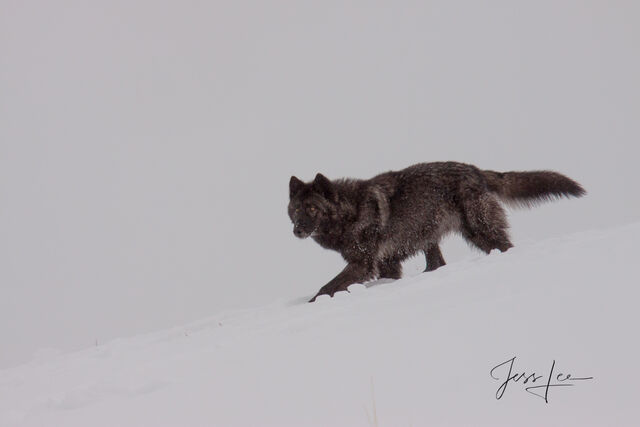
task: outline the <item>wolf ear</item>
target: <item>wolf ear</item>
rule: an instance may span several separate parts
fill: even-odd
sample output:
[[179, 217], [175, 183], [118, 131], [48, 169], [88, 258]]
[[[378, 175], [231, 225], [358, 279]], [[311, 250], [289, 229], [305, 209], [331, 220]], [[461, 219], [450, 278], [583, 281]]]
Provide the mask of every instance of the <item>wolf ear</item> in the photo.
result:
[[313, 182], [313, 189], [317, 192], [321, 194], [326, 198], [332, 200], [335, 198], [335, 193], [333, 185], [330, 180], [320, 173], [318, 173], [315, 178]]
[[291, 197], [295, 195], [297, 193], [303, 188], [305, 184], [295, 176], [291, 176], [289, 184], [290, 196]]

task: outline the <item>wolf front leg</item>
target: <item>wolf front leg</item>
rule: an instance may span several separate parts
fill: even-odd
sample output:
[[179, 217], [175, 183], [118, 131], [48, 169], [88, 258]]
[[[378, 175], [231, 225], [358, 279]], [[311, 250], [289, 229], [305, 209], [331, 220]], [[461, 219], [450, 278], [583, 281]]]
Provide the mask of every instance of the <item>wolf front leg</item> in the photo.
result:
[[374, 277], [374, 271], [372, 267], [366, 264], [354, 263], [349, 263], [338, 275], [319, 290], [319, 292], [308, 302], [314, 302], [319, 295], [329, 295], [332, 297], [337, 292], [347, 290], [348, 286], [355, 283], [361, 283]]
[[442, 266], [446, 265], [445, 261], [440, 250], [438, 243], [429, 243], [423, 250], [425, 254], [426, 260], [426, 267], [424, 271], [425, 272], [433, 271]]

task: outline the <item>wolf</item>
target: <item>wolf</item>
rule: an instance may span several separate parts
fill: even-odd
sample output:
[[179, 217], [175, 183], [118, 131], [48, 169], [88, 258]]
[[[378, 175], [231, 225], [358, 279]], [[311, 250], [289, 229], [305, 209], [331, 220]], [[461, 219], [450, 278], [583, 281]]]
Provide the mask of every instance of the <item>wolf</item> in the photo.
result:
[[402, 274], [401, 262], [423, 251], [426, 259], [426, 271], [432, 271], [446, 264], [438, 244], [447, 233], [457, 232], [471, 245], [486, 253], [494, 249], [504, 252], [513, 246], [509, 238], [505, 212], [500, 202], [519, 207], [531, 207], [540, 202], [566, 197], [581, 197], [587, 193], [579, 183], [559, 173], [550, 171], [500, 172], [480, 169], [472, 165], [455, 162], [434, 162], [417, 164], [399, 171], [390, 171], [368, 179], [346, 179], [330, 180], [319, 172], [312, 182], [306, 183], [294, 176], [290, 177], [288, 214], [294, 226], [293, 232], [296, 237], [303, 239], [310, 237], [323, 247], [339, 252], [347, 263], [346, 267], [333, 279], [323, 286], [309, 302], [315, 301], [318, 296], [326, 294], [331, 296], [353, 284], [380, 278], [399, 279]]

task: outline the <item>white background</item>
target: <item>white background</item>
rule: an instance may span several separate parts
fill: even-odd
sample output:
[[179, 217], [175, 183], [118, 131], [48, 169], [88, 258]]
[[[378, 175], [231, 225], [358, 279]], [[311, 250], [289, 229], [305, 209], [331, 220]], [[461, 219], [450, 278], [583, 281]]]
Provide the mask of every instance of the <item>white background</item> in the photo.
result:
[[[341, 257], [294, 237], [286, 212], [289, 177], [293, 174], [308, 181], [319, 171], [330, 177], [362, 177], [424, 161], [457, 160], [496, 170], [554, 169], [580, 181], [590, 194], [580, 201], [565, 201], [510, 215], [514, 243], [640, 219], [637, 157], [640, 132], [640, 3], [632, 1], [459, 2], [231, 1], [0, 1], [0, 368], [27, 361], [38, 348], [77, 349], [122, 336], [180, 324], [228, 309], [311, 295], [342, 268]], [[450, 264], [472, 253], [457, 237], [444, 244], [444, 257]], [[419, 261], [405, 270], [410, 273], [420, 269]]]

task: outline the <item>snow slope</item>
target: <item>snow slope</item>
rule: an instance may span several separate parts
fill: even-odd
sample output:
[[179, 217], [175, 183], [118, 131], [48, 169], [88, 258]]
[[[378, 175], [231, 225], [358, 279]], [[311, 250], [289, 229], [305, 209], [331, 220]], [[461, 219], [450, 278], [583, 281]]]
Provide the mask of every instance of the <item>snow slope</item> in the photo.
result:
[[[392, 283], [384, 282], [353, 286], [351, 294], [343, 293], [308, 305], [303, 294], [298, 301], [278, 301], [267, 307], [224, 313], [200, 322], [162, 332], [118, 340], [71, 354], [59, 355], [0, 372], [0, 426], [272, 426], [339, 425], [350, 426], [493, 425], [637, 425], [638, 325], [637, 243], [640, 239], [640, 223], [610, 230], [586, 232], [551, 240], [521, 243], [508, 252], [485, 255]], [[595, 379], [575, 381], [573, 387], [550, 387], [546, 400], [525, 391], [523, 384], [510, 382], [499, 401], [495, 395], [506, 376], [505, 365], [490, 374], [491, 369], [515, 356], [513, 371], [544, 376], [535, 385], [545, 384], [554, 359], [553, 383], [558, 383], [558, 373]], [[299, 278], [314, 283], [313, 291], [323, 283], [319, 278]], [[254, 286], [267, 286], [275, 279], [267, 278]], [[534, 390], [544, 395], [544, 388]]]

